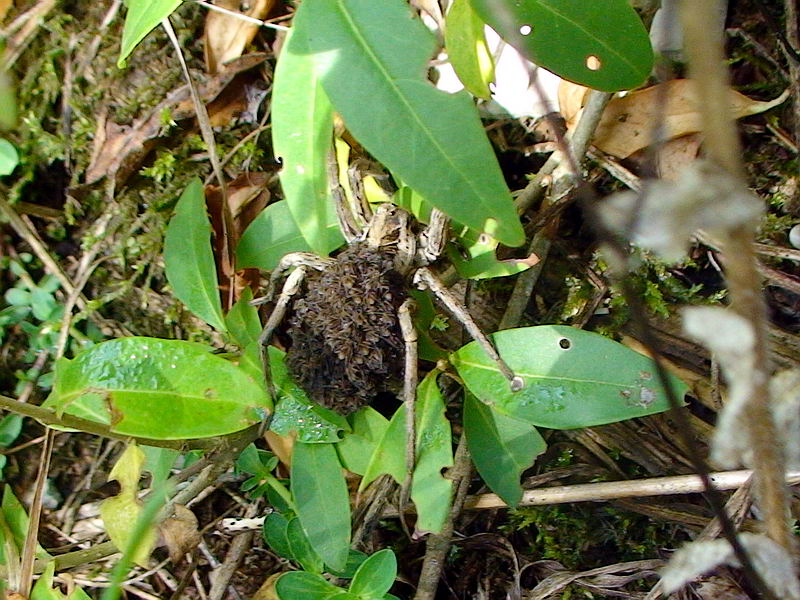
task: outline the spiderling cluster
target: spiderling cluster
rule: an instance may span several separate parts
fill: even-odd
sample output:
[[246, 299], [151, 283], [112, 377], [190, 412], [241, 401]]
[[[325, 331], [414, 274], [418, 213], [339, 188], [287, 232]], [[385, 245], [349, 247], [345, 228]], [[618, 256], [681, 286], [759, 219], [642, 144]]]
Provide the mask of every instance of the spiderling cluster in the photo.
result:
[[395, 252], [375, 249], [363, 243], [356, 243], [340, 253], [332, 265], [320, 273], [310, 273], [306, 281], [306, 293], [295, 302], [288, 332], [293, 341], [286, 358], [290, 374], [314, 401], [343, 415], [349, 414], [370, 403], [378, 392], [386, 390], [387, 383], [402, 377], [404, 345], [397, 317], [398, 309], [407, 297], [403, 276], [394, 267]]

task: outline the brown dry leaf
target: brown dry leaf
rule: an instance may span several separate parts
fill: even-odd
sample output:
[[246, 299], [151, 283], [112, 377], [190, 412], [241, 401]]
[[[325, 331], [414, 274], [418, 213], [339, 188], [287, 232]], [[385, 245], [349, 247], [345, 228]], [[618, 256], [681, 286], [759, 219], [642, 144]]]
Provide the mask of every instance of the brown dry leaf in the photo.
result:
[[576, 118], [584, 103], [589, 91], [589, 88], [566, 80], [562, 80], [559, 85], [558, 92], [558, 97], [559, 111], [571, 129], [576, 122]]
[[288, 469], [291, 467], [291, 458], [296, 434], [292, 433], [287, 436], [282, 436], [268, 430], [265, 434], [265, 439], [270, 449]]
[[[163, 128], [163, 114], [168, 113], [171, 118], [176, 121], [194, 116], [194, 108], [190, 96], [188, 87], [184, 85], [170, 93], [165, 100], [144, 114], [130, 126], [121, 126], [108, 119], [105, 113], [98, 120], [90, 164], [86, 171], [85, 182], [90, 185], [105, 176], [113, 178], [116, 184], [120, 185], [134, 172], [139, 168], [143, 159], [153, 147]], [[198, 88], [198, 93], [203, 102], [209, 102], [217, 97], [236, 75], [261, 63], [266, 59], [266, 54], [250, 54], [226, 65], [225, 69]]]
[[[236, 17], [211, 10], [207, 14], [204, 38], [205, 58], [207, 69], [210, 74], [216, 74], [221, 65], [229, 61], [240, 57], [245, 48], [252, 40], [260, 26]], [[256, 19], [263, 20], [274, 5], [274, 0], [253, 0], [250, 10], [243, 14]], [[215, 5], [239, 13], [240, 0], [216, 0]]]
[[183, 505], [177, 503], [174, 507], [174, 515], [166, 520], [159, 526], [161, 534], [167, 547], [170, 559], [174, 565], [182, 559], [186, 553], [190, 552], [201, 542], [198, 521], [193, 512]]
[[7, 14], [9, 10], [13, 4], [12, 0], [0, 0], [0, 24], [4, 21]]
[[[602, 151], [620, 158], [625, 158], [651, 144], [655, 124], [663, 122], [665, 139], [672, 139], [703, 130], [694, 84], [690, 79], [677, 79], [610, 100], [592, 143]], [[784, 102], [789, 96], [788, 90], [772, 101], [764, 102], [753, 100], [733, 90], [729, 90], [729, 109], [734, 118], [740, 118], [766, 111]], [[578, 118], [577, 114], [569, 124], [570, 129], [574, 126]]]
[[[681, 172], [693, 162], [699, 155], [703, 137], [701, 133], [694, 133], [667, 141], [659, 149], [656, 156], [656, 165], [658, 174], [661, 178], [672, 181], [677, 181]], [[628, 158], [633, 165], [640, 168], [650, 164], [651, 157], [647, 149], [641, 149]]]
[[[234, 267], [225, 260], [222, 213], [222, 195], [218, 186], [207, 186], [206, 191], [206, 200], [214, 233], [213, 240], [214, 255], [217, 262], [217, 272], [225, 310], [230, 309], [228, 298], [236, 300], [245, 286], [257, 289], [260, 277], [258, 269], [245, 269], [235, 274]], [[262, 172], [243, 173], [227, 185], [229, 207], [233, 218], [234, 231], [229, 232], [229, 244], [235, 248], [241, 236], [249, 224], [266, 206], [271, 196], [267, 187], [272, 175]], [[226, 292], [230, 289], [232, 279], [236, 282], [233, 296]]]

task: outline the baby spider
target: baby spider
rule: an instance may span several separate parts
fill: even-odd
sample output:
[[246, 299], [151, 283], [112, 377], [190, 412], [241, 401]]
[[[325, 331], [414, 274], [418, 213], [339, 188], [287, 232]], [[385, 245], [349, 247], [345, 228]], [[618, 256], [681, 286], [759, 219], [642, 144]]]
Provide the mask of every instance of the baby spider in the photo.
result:
[[293, 303], [288, 332], [292, 342], [285, 357], [289, 373], [312, 400], [343, 415], [349, 414], [368, 404], [393, 380], [403, 379], [403, 400], [406, 406], [407, 459], [409, 475], [414, 465], [414, 403], [417, 384], [417, 336], [411, 318], [412, 301], [408, 294], [409, 286], [430, 290], [496, 363], [514, 391], [522, 388], [523, 380], [515, 375], [455, 296], [439, 280], [428, 266], [438, 259], [447, 241], [448, 219], [442, 212], [433, 209], [428, 226], [422, 228], [406, 210], [389, 203], [381, 204], [373, 213], [360, 192], [360, 180], [351, 168], [351, 179], [355, 200], [348, 203], [332, 167], [331, 174], [339, 226], [349, 246], [332, 259], [302, 252], [286, 254], [272, 272], [263, 303], [272, 300], [279, 281], [289, 269], [295, 268], [286, 279], [261, 335], [262, 356], [269, 393], [275, 397], [266, 350], [272, 335]]

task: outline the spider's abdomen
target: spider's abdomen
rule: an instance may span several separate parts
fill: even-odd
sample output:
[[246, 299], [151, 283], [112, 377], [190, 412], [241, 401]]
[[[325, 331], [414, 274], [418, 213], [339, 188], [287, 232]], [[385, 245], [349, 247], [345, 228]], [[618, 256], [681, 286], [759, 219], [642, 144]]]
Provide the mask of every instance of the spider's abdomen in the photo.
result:
[[388, 381], [398, 378], [402, 372], [404, 346], [396, 312], [407, 296], [402, 276], [394, 269], [394, 254], [369, 248], [364, 244], [356, 244], [342, 252], [331, 266], [321, 273], [312, 275], [307, 281], [307, 290], [303, 297], [294, 303], [294, 314], [290, 321], [289, 334], [293, 341], [286, 358], [290, 374], [314, 402], [346, 415], [371, 402], [377, 393], [385, 389]]

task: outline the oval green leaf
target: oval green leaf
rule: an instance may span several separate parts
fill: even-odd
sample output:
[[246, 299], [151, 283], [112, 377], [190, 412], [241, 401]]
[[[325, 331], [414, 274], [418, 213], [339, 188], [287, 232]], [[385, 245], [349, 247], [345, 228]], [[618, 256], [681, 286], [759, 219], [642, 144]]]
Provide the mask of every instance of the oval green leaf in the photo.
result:
[[189, 439], [224, 435], [243, 429], [260, 421], [270, 405], [261, 383], [230, 362], [212, 353], [210, 348], [190, 342], [140, 337], [129, 337], [103, 342], [81, 353], [74, 360], [60, 359], [56, 362], [54, 388], [43, 406], [80, 417], [110, 425], [112, 431], [127, 435], [157, 439]]
[[[475, 342], [468, 344], [451, 355], [451, 361], [471, 392], [482, 401], [502, 413], [534, 425], [556, 429], [570, 429], [610, 423], [665, 411], [669, 408], [666, 396], [657, 378], [653, 360], [598, 334], [564, 326], [539, 326], [501, 331], [492, 336], [498, 350], [514, 372], [525, 380], [523, 390], [511, 393], [508, 383], [496, 366]], [[677, 378], [671, 377], [672, 386], [678, 396], [682, 397], [689, 388]]]
[[[298, 227], [292, 215], [287, 202], [280, 201], [270, 205], [255, 218], [245, 231], [236, 249], [237, 268], [258, 268], [272, 271], [284, 255], [290, 252], [311, 251], [311, 247]], [[324, 228], [325, 235], [320, 238], [324, 240], [323, 255], [328, 253], [344, 244], [344, 239], [340, 231], [333, 202], [325, 203]]]
[[646, 80], [652, 69], [653, 55], [647, 31], [628, 0], [606, 0], [602, 2], [587, 2], [583, 0], [470, 0], [477, 14], [505, 40], [531, 61], [555, 73], [565, 79], [596, 89], [609, 92], [636, 88]]
[[137, 44], [164, 19], [170, 15], [181, 4], [181, 0], [130, 0], [127, 4], [127, 11], [122, 36], [120, 53], [117, 63], [118, 68], [124, 68], [125, 61]]
[[352, 432], [346, 435], [336, 446], [339, 457], [344, 467], [354, 473], [361, 475], [365, 473], [368, 467], [370, 458], [384, 434], [388, 424], [388, 420], [369, 406], [356, 412], [351, 418], [352, 422]]
[[310, 544], [299, 519], [296, 517], [290, 520], [287, 524], [287, 538], [292, 558], [302, 566], [305, 571], [316, 573], [322, 573], [324, 568], [324, 564], [321, 558]]
[[468, 0], [455, 0], [448, 10], [445, 26], [445, 44], [449, 60], [464, 87], [474, 96], [488, 100], [492, 97], [488, 86], [494, 80], [494, 61], [485, 39], [483, 22], [474, 11]]
[[219, 331], [226, 331], [222, 313], [216, 269], [211, 244], [211, 227], [207, 215], [203, 185], [199, 178], [194, 178], [186, 187], [176, 206], [175, 213], [168, 226], [164, 243], [164, 256], [166, 277], [173, 288], [175, 296], [194, 313]]
[[291, 470], [291, 488], [300, 521], [310, 544], [328, 566], [335, 570], [341, 571], [345, 568], [349, 551], [351, 531], [349, 496], [342, 469], [333, 446], [329, 444], [308, 444], [296, 441], [293, 452]]
[[[493, 235], [507, 245], [518, 246], [524, 242], [524, 234], [507, 187], [472, 100], [468, 93], [449, 94], [435, 89], [425, 77], [425, 70], [435, 45], [434, 37], [418, 19], [413, 18], [406, 2], [402, 0], [307, 0], [298, 8], [294, 23], [296, 34], [305, 38], [308, 51], [314, 56], [318, 76], [335, 109], [341, 114], [349, 130], [368, 151], [391, 170], [393, 174], [455, 220], [473, 229]], [[387, 26], [391, 27], [392, 35], [387, 35]]]
[[341, 589], [330, 583], [318, 574], [299, 571], [284, 573], [276, 583], [276, 591], [280, 600], [326, 600]]
[[489, 487], [511, 507], [515, 507], [521, 500], [523, 491], [519, 481], [521, 475], [548, 446], [535, 427], [525, 422], [505, 415], [478, 400], [474, 395], [467, 393], [465, 398], [463, 419], [464, 429], [470, 454], [478, 472]]
[[328, 178], [327, 155], [330, 150], [333, 127], [333, 113], [330, 103], [315, 74], [313, 57], [302, 46], [306, 40], [290, 33], [279, 57], [275, 72], [275, 80], [272, 98], [272, 136], [275, 155], [282, 159], [281, 184], [289, 210], [299, 231], [309, 248], [315, 253], [325, 254], [331, 250], [327, 243], [327, 208], [332, 202]]
[[365, 598], [379, 598], [386, 594], [393, 584], [397, 573], [397, 562], [394, 553], [391, 549], [387, 548], [372, 555], [363, 562], [356, 572], [351, 583], [349, 590], [352, 593]]
[[262, 532], [264, 539], [271, 548], [279, 555], [288, 559], [294, 559], [288, 536], [288, 525], [289, 521], [281, 514], [277, 512], [273, 512], [266, 516], [263, 525]]
[[241, 348], [245, 348], [252, 344], [257, 343], [261, 333], [262, 328], [256, 307], [249, 303], [253, 298], [252, 290], [248, 287], [245, 287], [239, 299], [231, 308], [225, 316], [225, 321], [227, 329], [234, 341]]
[[19, 163], [19, 156], [17, 151], [13, 144], [5, 139], [0, 139], [0, 176], [10, 175]]

